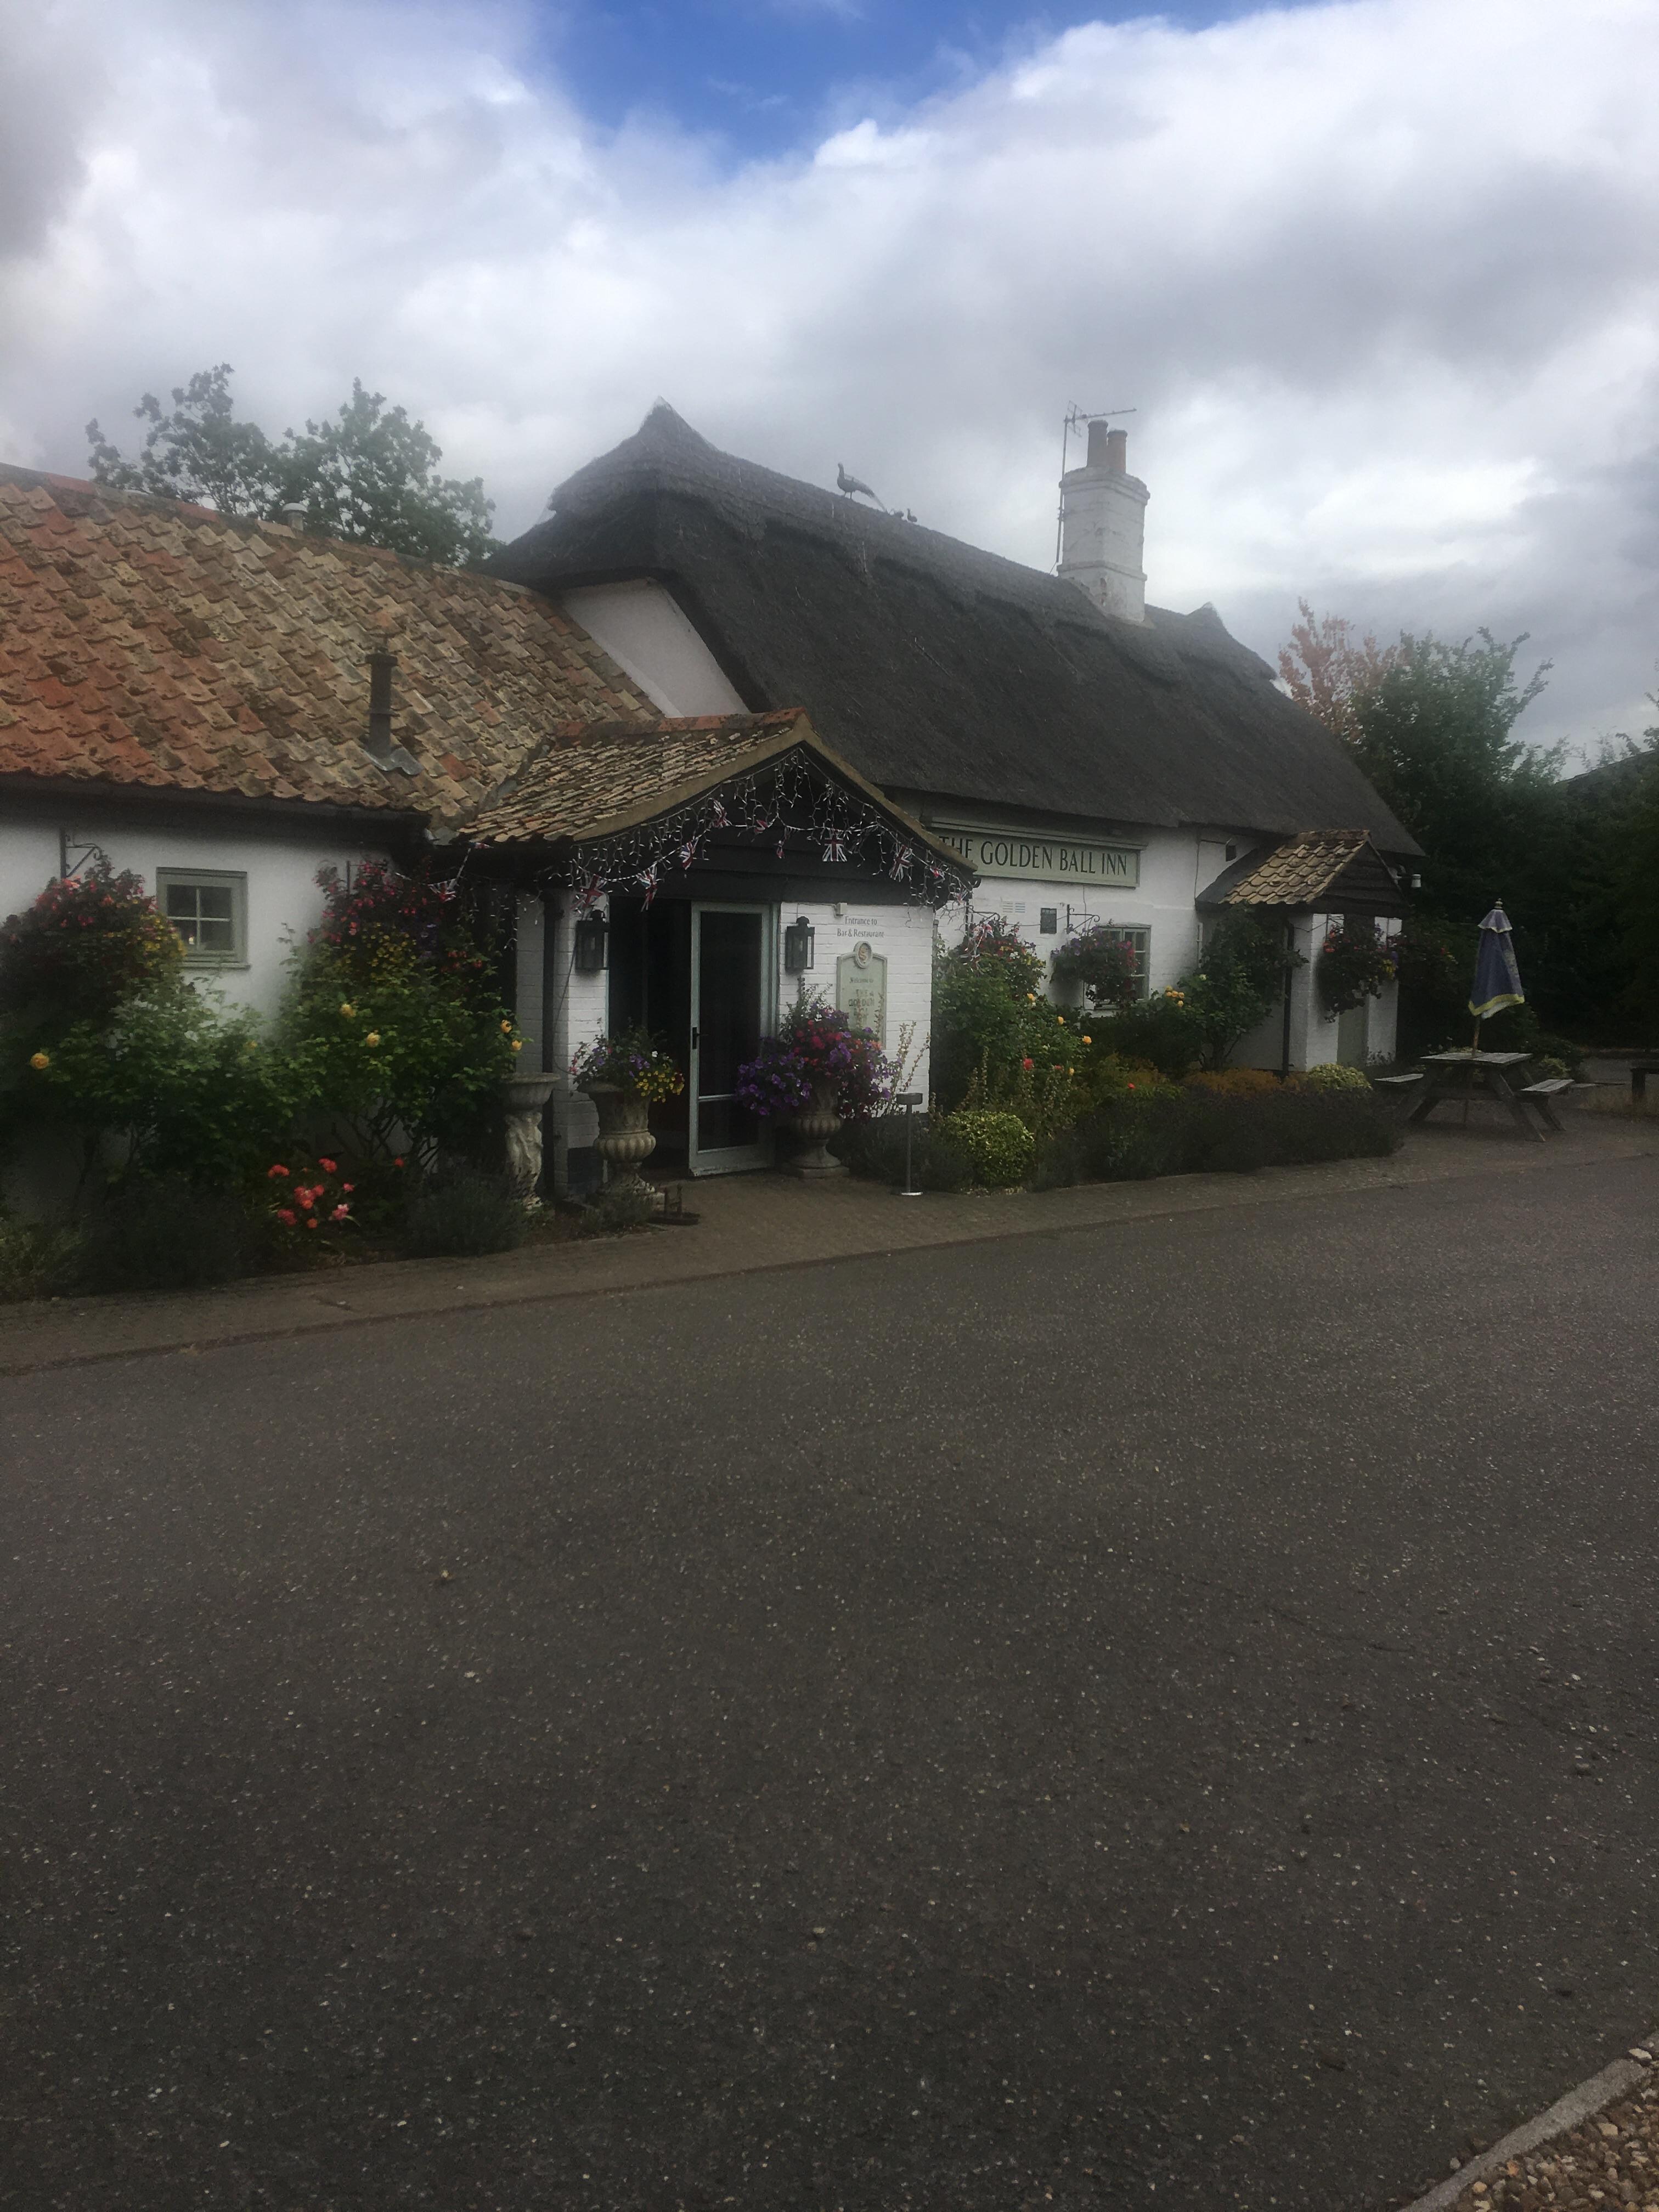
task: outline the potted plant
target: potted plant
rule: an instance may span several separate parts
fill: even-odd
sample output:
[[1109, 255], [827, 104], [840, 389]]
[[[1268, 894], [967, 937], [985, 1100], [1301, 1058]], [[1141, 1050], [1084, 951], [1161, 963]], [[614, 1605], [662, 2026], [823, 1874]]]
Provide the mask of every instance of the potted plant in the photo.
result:
[[872, 1030], [854, 1028], [846, 1017], [819, 997], [807, 999], [804, 988], [774, 1036], [763, 1041], [757, 1057], [738, 1070], [737, 1096], [754, 1114], [787, 1124], [805, 1146], [787, 1164], [788, 1171], [809, 1179], [847, 1174], [847, 1165], [829, 1153], [828, 1144], [847, 1120], [868, 1118], [891, 1094], [892, 1071]]
[[646, 1188], [637, 1169], [654, 1149], [656, 1141], [647, 1127], [650, 1104], [679, 1095], [684, 1089], [684, 1076], [671, 1055], [659, 1047], [643, 1027], [635, 1026], [613, 1036], [603, 1036], [577, 1053], [571, 1064], [572, 1085], [592, 1099], [600, 1121], [596, 1148], [611, 1170], [612, 1189], [632, 1194], [642, 1193]]

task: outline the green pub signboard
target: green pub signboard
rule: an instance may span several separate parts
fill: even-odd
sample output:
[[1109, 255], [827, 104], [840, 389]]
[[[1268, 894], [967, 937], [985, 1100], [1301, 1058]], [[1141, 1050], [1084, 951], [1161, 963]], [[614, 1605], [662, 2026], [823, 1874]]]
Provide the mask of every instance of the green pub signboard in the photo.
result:
[[932, 825], [940, 840], [958, 852], [981, 876], [1021, 878], [1076, 884], [1080, 888], [1134, 888], [1139, 884], [1139, 848], [1079, 841], [1042, 832], [1026, 832], [940, 823]]

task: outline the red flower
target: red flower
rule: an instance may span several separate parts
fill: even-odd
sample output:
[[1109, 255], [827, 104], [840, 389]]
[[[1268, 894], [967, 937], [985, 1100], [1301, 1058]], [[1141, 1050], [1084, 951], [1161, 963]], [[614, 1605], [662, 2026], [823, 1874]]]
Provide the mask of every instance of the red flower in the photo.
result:
[[330, 1217], [331, 1220], [337, 1221], [343, 1220], [349, 1217], [349, 1207], [342, 1202], [334, 1208]]
[[289, 1171], [283, 1164], [277, 1164], [271, 1166], [268, 1172], [268, 1179], [289, 1176]]
[[308, 1229], [314, 1230], [319, 1225], [314, 1216], [305, 1224]]
[[1136, 1087], [1133, 1082], [1132, 1081], [1126, 1085], [1127, 1090], [1133, 1091]]
[[355, 1190], [355, 1185], [348, 1181], [342, 1183], [342, 1188], [345, 1193], [349, 1194]]
[[319, 1161], [319, 1166], [328, 1174], [332, 1174], [337, 1171], [337, 1164], [334, 1160], [322, 1157]]
[[276, 1218], [288, 1225], [294, 1225], [296, 1218], [295, 1212], [290, 1208], [280, 1208], [276, 1210]]
[[1021, 1065], [1023, 1069], [1029, 1070], [1034, 1066], [1034, 1060], [1030, 1057], [1023, 1059]]
[[402, 1169], [405, 1164], [404, 1158], [398, 1157], [393, 1158], [392, 1164], [394, 1168]]

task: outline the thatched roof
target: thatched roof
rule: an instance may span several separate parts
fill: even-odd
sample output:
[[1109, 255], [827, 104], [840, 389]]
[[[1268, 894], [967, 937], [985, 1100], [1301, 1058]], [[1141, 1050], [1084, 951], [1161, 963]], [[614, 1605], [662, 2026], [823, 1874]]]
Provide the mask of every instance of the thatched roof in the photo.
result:
[[1184, 616], [1153, 608], [1144, 628], [1103, 614], [1073, 585], [720, 452], [660, 403], [634, 436], [576, 473], [555, 493], [552, 514], [494, 559], [494, 572], [552, 594], [583, 583], [651, 575], [671, 588], [747, 703], [757, 710], [803, 703], [824, 740], [872, 781], [892, 793], [996, 805], [1109, 824], [1197, 825], [1282, 836], [1304, 830], [1361, 827], [1390, 854], [1419, 850], [1328, 731], [1277, 690], [1267, 665], [1231, 637], [1211, 606]]

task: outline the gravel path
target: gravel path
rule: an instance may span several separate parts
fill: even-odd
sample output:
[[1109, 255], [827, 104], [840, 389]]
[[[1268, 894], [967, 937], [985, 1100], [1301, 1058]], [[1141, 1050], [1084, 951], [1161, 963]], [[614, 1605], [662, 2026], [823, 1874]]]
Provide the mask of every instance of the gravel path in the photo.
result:
[[1650, 2078], [1638, 2093], [1524, 2156], [1509, 2160], [1500, 2173], [1474, 2182], [1456, 2200], [1455, 2212], [1570, 2212], [1570, 2208], [1634, 2207], [1636, 2212], [1659, 2212], [1659, 2081]]

